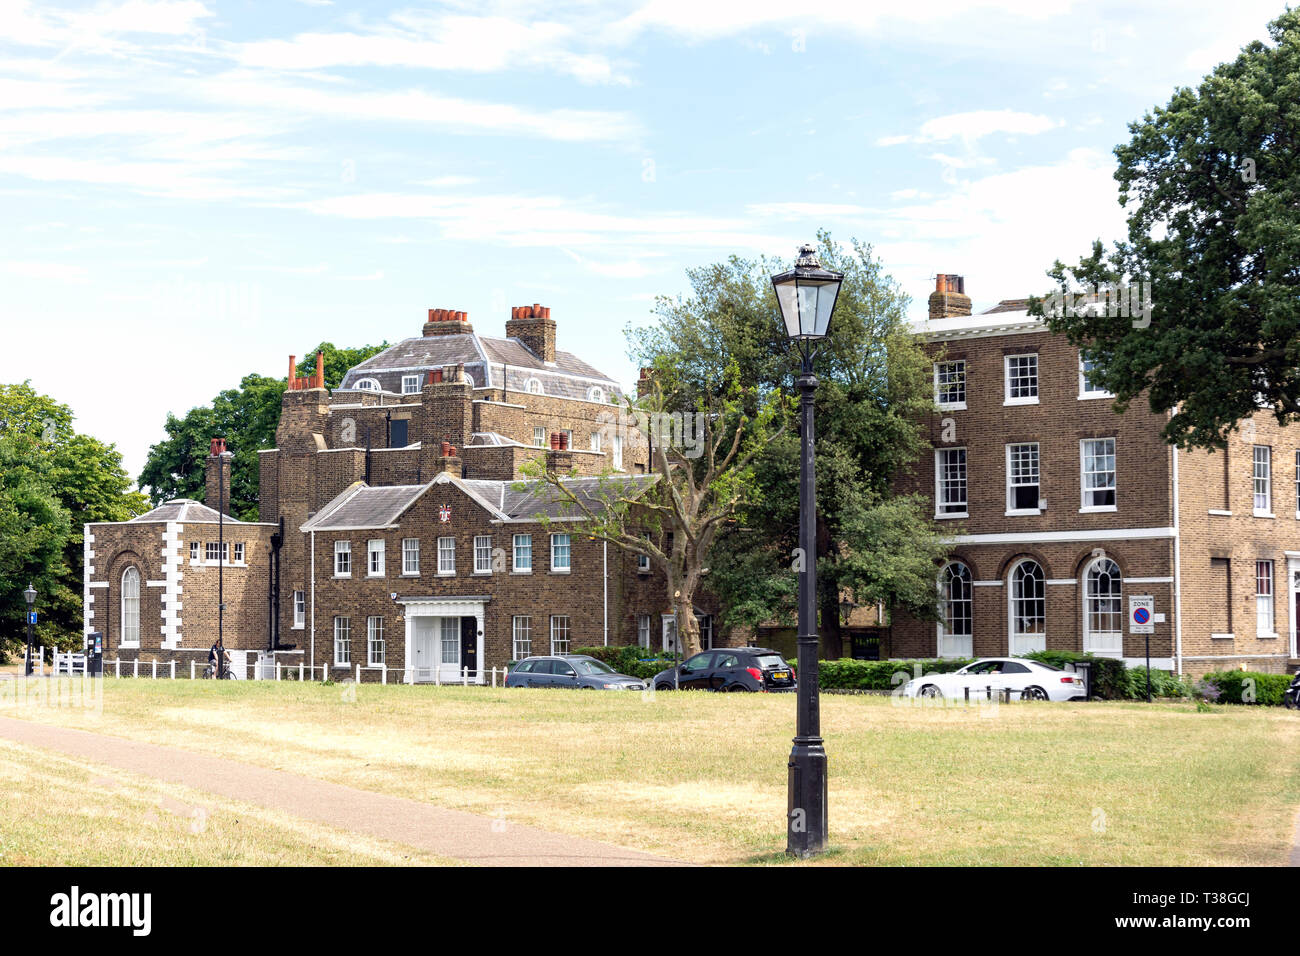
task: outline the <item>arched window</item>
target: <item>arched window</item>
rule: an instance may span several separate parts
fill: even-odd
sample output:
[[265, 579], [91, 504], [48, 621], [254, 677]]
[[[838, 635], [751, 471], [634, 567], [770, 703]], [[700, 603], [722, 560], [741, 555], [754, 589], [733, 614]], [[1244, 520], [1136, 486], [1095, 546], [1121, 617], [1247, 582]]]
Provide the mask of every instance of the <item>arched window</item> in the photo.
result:
[[1090, 563], [1084, 573], [1084, 631], [1083, 650], [1103, 656], [1120, 657], [1123, 651], [1122, 575], [1116, 563], [1108, 558], [1099, 558]]
[[525, 385], [525, 391], [532, 394], [544, 395], [544, 390], [541, 381], [534, 377], [528, 379]]
[[476, 387], [475, 381], [472, 375], [465, 373], [464, 376], [466, 382], [470, 387], [472, 389]]
[[355, 389], [377, 391], [381, 390], [380, 384], [376, 379], [370, 378], [365, 378], [357, 380], [352, 387]]
[[1046, 649], [1045, 632], [1045, 576], [1041, 567], [1033, 560], [1023, 560], [1014, 566], [1010, 574], [1009, 653], [1015, 655]]
[[128, 567], [123, 573], [121, 591], [121, 646], [138, 646], [140, 637], [140, 576], [136, 567]]
[[941, 620], [938, 625], [939, 646], [938, 651], [940, 657], [972, 657], [973, 608], [972, 572], [961, 562], [951, 562], [942, 569], [939, 576], [940, 606]]
[[594, 386], [589, 389], [587, 397], [590, 402], [603, 403], [606, 401], [606, 395], [604, 389], [598, 386]]

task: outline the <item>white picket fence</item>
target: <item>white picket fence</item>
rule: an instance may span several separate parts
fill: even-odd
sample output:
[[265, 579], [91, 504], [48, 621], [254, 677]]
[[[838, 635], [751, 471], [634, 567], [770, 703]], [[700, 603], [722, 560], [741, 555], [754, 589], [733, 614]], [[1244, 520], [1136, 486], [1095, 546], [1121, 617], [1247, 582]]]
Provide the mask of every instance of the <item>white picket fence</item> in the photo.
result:
[[[471, 669], [462, 667], [456, 679], [447, 680], [442, 667], [422, 668], [359, 664], [349, 670], [343, 670], [357, 683], [381, 683], [430, 684], [436, 686], [504, 686], [508, 668]], [[231, 672], [235, 680], [296, 680], [300, 682], [331, 679], [331, 673], [344, 669], [329, 665], [287, 664], [278, 659], [252, 658], [242, 655], [232, 660]], [[190, 659], [187, 675], [185, 666], [178, 667], [176, 661], [163, 662], [122, 659], [104, 661], [104, 673], [119, 678], [177, 679], [187, 677], [192, 680], [201, 679], [208, 666], [206, 659]], [[85, 672], [85, 654], [56, 655], [56, 670], [62, 658], [79, 659], [79, 672]], [[72, 661], [62, 666], [74, 666]]]

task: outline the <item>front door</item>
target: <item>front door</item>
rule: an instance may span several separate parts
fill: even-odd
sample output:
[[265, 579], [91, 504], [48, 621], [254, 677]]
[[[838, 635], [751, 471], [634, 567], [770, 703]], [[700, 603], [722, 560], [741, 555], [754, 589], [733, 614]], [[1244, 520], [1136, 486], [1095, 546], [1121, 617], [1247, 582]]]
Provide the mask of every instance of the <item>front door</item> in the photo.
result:
[[476, 680], [478, 668], [477, 647], [477, 619], [473, 616], [462, 616], [460, 620], [461, 650], [461, 666], [468, 669], [470, 680]]
[[435, 635], [435, 624], [438, 619], [425, 616], [415, 618], [413, 642], [413, 666], [414, 670], [411, 680], [415, 682], [434, 681], [434, 670], [438, 663]]

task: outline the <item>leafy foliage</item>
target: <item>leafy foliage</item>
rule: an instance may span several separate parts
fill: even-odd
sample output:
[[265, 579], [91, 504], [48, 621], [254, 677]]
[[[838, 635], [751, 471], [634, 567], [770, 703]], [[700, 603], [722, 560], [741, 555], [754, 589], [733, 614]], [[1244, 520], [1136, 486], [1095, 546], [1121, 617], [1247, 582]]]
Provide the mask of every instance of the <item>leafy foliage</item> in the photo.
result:
[[37, 590], [37, 639], [46, 646], [77, 641], [82, 629], [83, 523], [126, 520], [146, 510], [145, 496], [133, 490], [116, 448], [74, 430], [72, 410], [24, 384], [0, 385], [0, 657], [5, 656], [26, 638], [26, 605], [22, 592], [29, 583]]
[[[883, 601], [927, 618], [935, 617], [935, 567], [946, 553], [922, 499], [895, 496], [891, 480], [926, 447], [919, 426], [932, 406], [928, 361], [914, 339], [905, 318], [906, 298], [867, 246], [855, 241], [846, 249], [821, 232], [817, 252], [824, 267], [845, 273], [829, 336], [819, 346], [816, 368], [820, 383], [816, 395], [818, 511], [818, 562], [823, 635], [838, 628], [841, 596], [863, 606]], [[661, 298], [656, 306], [659, 324], [629, 333], [633, 355], [643, 364], [671, 368], [675, 387], [687, 394], [708, 388], [731, 368], [752, 406], [779, 394], [785, 399], [775, 406], [793, 427], [793, 391], [800, 363], [787, 339], [769, 276], [788, 267], [783, 261], [734, 258], [688, 272], [693, 294], [688, 298]], [[749, 477], [753, 491], [720, 535], [710, 555], [709, 588], [723, 600], [722, 626], [749, 625], [793, 616], [798, 587], [790, 556], [798, 544], [799, 435], [792, 426], [767, 441]]]
[[[1131, 141], [1116, 147], [1120, 203], [1129, 206], [1128, 237], [1107, 254], [1100, 243], [1068, 270], [1059, 260], [1048, 274], [1062, 292], [1081, 282], [1085, 287], [1148, 280], [1155, 306], [1149, 327], [1135, 327], [1131, 318], [1107, 313], [1051, 316], [1049, 326], [1083, 348], [1099, 366], [1091, 378], [1114, 394], [1120, 411], [1145, 392], [1152, 410], [1175, 410], [1164, 430], [1165, 439], [1184, 447], [1221, 447], [1240, 421], [1267, 407], [1281, 424], [1300, 419], [1300, 223], [1300, 12], [1291, 9], [1268, 25], [1273, 43], [1251, 42], [1233, 62], [1219, 65], [1196, 89], [1178, 88], [1169, 101], [1130, 125]], [[1043, 315], [1043, 302], [1034, 300], [1030, 310]]]
[[871, 661], [844, 658], [820, 661], [818, 667], [820, 687], [827, 689], [873, 690], [891, 691], [917, 675], [919, 666], [921, 674], [951, 673], [971, 663], [973, 659], [931, 659]]
[[[1271, 706], [1282, 706], [1283, 694], [1292, 681], [1291, 675], [1232, 670], [1205, 674], [1198, 694], [1205, 699], [1222, 703], [1252, 703]], [[1253, 695], [1253, 700], [1247, 699]]]

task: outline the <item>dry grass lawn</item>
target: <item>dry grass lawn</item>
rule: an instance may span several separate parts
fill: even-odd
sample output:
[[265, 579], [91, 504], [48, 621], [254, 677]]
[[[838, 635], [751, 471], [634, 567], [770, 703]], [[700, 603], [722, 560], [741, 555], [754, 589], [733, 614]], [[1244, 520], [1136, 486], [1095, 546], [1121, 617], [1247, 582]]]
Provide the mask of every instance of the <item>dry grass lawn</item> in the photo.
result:
[[[793, 695], [625, 694], [273, 682], [232, 683], [106, 679], [101, 713], [25, 706], [0, 713], [185, 748], [703, 863], [784, 861], [785, 767], [794, 721]], [[888, 864], [1283, 864], [1289, 849], [1295, 808], [1300, 801], [1300, 717], [1275, 708], [1218, 707], [1206, 714], [1187, 704], [1022, 704], [971, 710], [897, 706], [889, 697], [827, 695], [821, 709], [831, 774], [829, 862]], [[324, 850], [298, 844], [282, 829], [280, 841], [246, 849], [283, 862], [323, 862]], [[119, 825], [124, 831], [145, 826], [146, 795]]]

